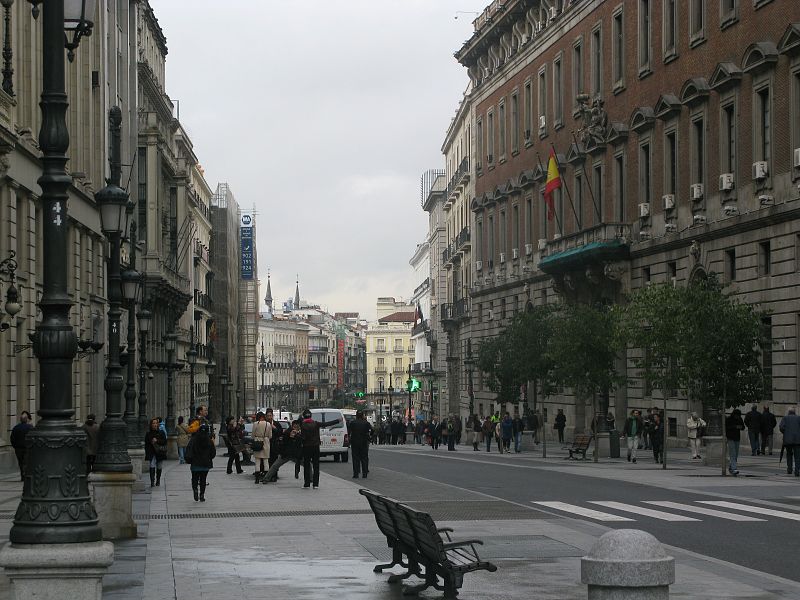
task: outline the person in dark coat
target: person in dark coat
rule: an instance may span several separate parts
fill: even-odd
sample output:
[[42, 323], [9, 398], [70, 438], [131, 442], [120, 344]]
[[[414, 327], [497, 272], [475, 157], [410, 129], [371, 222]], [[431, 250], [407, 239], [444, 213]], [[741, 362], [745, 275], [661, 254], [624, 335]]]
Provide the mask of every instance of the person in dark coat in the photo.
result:
[[271, 426], [273, 430], [273, 438], [270, 443], [270, 449], [268, 461], [268, 466], [271, 467], [274, 462], [280, 457], [280, 445], [282, 442], [282, 436], [283, 428], [280, 422], [274, 420], [274, 414], [272, 409], [268, 408], [266, 411], [266, 417], [267, 421]]
[[516, 454], [521, 452], [521, 445], [522, 435], [524, 432], [524, 420], [520, 417], [518, 413], [515, 413], [515, 416], [512, 421], [512, 425], [514, 444]]
[[761, 454], [764, 455], [768, 451], [769, 455], [773, 455], [773, 438], [774, 430], [777, 424], [777, 420], [774, 414], [770, 412], [769, 407], [764, 406], [761, 416]]
[[779, 428], [783, 435], [783, 443], [786, 449], [787, 457], [787, 474], [791, 474], [793, 469], [794, 477], [800, 477], [800, 416], [797, 416], [795, 408], [789, 408], [786, 415], [782, 418]]
[[482, 431], [486, 445], [486, 451], [489, 452], [491, 451], [491, 443], [494, 436], [494, 432], [495, 426], [493, 422], [491, 417], [487, 416], [484, 421], [482, 427]]
[[100, 427], [97, 422], [94, 414], [89, 414], [82, 428], [87, 435], [86, 456], [86, 470], [87, 474], [92, 472], [96, 457], [98, 446], [98, 442]]
[[759, 413], [757, 405], [752, 405], [750, 412], [747, 413], [744, 419], [744, 423], [748, 430], [748, 435], [753, 456], [758, 454], [762, 454], [760, 441], [761, 427], [761, 413]]
[[372, 434], [372, 427], [365, 417], [364, 412], [358, 409], [355, 420], [351, 421], [348, 427], [350, 447], [352, 454], [353, 478], [358, 478], [360, 473], [362, 478], [367, 478], [369, 470], [369, 460], [368, 455], [369, 445]]
[[741, 436], [741, 431], [745, 430], [745, 424], [741, 416], [741, 411], [738, 409], [734, 409], [731, 414], [726, 418], [725, 425], [726, 436], [729, 454], [729, 472], [736, 477], [739, 473], [737, 466]]
[[27, 456], [27, 448], [25, 443], [25, 439], [29, 431], [33, 428], [31, 416], [28, 411], [21, 411], [19, 418], [19, 422], [12, 430], [10, 438], [11, 444], [14, 449], [18, 464], [21, 480], [24, 481], [24, 473]]
[[237, 475], [243, 473], [240, 460], [238, 446], [240, 446], [240, 440], [237, 426], [235, 418], [231, 416], [227, 418], [226, 427], [226, 443], [229, 456], [226, 470], [227, 474], [232, 474], [232, 468], [235, 462]]
[[559, 443], [564, 443], [564, 431], [566, 424], [566, 417], [563, 412], [563, 409], [558, 409], [558, 412], [555, 418], [554, 429], [556, 429], [558, 433], [558, 439]]
[[651, 427], [651, 446], [655, 462], [660, 464], [663, 460], [663, 446], [664, 426], [659, 413], [652, 414]]
[[163, 462], [166, 458], [166, 451], [162, 448], [166, 448], [167, 440], [165, 433], [159, 428], [160, 422], [158, 418], [153, 418], [150, 422], [150, 428], [146, 433], [144, 438], [145, 460], [149, 463], [150, 483], [150, 487], [159, 486], [162, 472], [162, 466]]
[[513, 421], [509, 412], [506, 412], [500, 423], [500, 427], [502, 440], [502, 445], [501, 452], [510, 453], [511, 442], [513, 435]]
[[191, 447], [191, 484], [195, 501], [205, 502], [204, 496], [207, 484], [207, 476], [208, 472], [213, 466], [213, 460], [216, 454], [216, 449], [210, 436], [210, 429], [207, 423], [202, 423], [197, 431], [192, 437], [190, 441]]
[[304, 488], [308, 488], [313, 484], [314, 489], [319, 488], [319, 471], [320, 449], [321, 442], [320, 435], [320, 429], [338, 423], [340, 419], [335, 419], [331, 421], [319, 423], [313, 420], [311, 410], [305, 409], [302, 414], [301, 429], [303, 448]]
[[262, 482], [263, 484], [267, 484], [276, 481], [279, 469], [286, 463], [292, 461], [295, 463], [295, 478], [299, 477], [299, 469], [302, 458], [303, 450], [303, 443], [301, 431], [301, 424], [300, 420], [293, 420], [290, 427], [281, 434], [282, 440], [280, 444], [280, 454], [278, 459], [273, 463]]
[[428, 426], [428, 430], [430, 438], [431, 444], [432, 449], [437, 450], [440, 443], [441, 435], [441, 425], [438, 420], [438, 419], [435, 415]]

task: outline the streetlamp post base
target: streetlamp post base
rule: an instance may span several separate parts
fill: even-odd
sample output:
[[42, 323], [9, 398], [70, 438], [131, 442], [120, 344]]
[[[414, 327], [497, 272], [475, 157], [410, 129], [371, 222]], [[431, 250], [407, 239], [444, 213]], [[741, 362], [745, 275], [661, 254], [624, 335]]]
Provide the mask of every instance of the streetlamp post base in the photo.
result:
[[110, 542], [88, 542], [86, 543], [52, 544], [7, 544], [0, 552], [0, 565], [5, 569], [4, 573], [11, 582], [11, 599], [16, 600], [60, 600], [64, 598], [72, 598], [84, 600], [102, 600], [102, 580], [113, 560], [114, 548]]
[[167, 436], [167, 460], [178, 460], [179, 457], [177, 443], [177, 434], [172, 434]]
[[132, 491], [134, 483], [138, 480], [138, 475], [131, 473], [96, 472], [90, 474], [88, 480], [92, 490], [94, 505], [98, 515], [103, 538], [107, 540], [132, 539], [137, 538], [137, 527], [132, 517]]
[[[704, 449], [703, 464], [705, 466], [711, 466], [721, 468], [721, 463], [723, 448], [723, 438], [720, 436], [707, 436], [703, 438], [702, 445]], [[727, 452], [727, 447], [723, 450]]]
[[145, 452], [143, 448], [129, 448], [128, 453], [132, 466], [132, 473], [137, 476], [137, 477], [143, 473], [143, 464], [144, 460]]

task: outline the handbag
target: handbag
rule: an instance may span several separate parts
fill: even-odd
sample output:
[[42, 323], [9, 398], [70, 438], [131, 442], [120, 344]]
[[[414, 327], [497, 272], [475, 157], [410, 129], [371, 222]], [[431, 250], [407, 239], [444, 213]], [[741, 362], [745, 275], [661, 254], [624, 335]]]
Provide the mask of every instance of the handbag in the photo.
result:
[[264, 446], [264, 444], [263, 440], [256, 440], [254, 439], [251, 443], [250, 445], [252, 450], [257, 452], [263, 450]]
[[706, 426], [699, 426], [697, 429], [697, 437], [700, 438], [705, 436], [706, 434]]
[[167, 457], [167, 452], [168, 448], [166, 443], [162, 444], [156, 442], [154, 445], [155, 454], [157, 459], [162, 460]]

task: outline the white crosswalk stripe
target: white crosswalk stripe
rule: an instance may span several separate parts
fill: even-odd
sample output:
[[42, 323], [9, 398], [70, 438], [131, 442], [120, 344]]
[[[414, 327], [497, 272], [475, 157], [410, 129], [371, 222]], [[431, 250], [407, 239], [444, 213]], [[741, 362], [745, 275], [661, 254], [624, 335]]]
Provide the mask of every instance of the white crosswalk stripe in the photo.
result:
[[699, 503], [712, 505], [745, 512], [755, 513], [764, 516], [773, 516], [798, 521], [800, 521], [800, 513], [784, 511], [758, 506], [753, 506], [737, 503], [725, 501], [698, 501]]
[[532, 501], [532, 503], [572, 514], [606, 522], [630, 522], [635, 520], [626, 517], [602, 512], [572, 504], [554, 501]]
[[766, 520], [748, 516], [732, 513], [686, 504], [668, 501], [643, 501], [646, 503], [676, 510], [705, 515], [740, 522], [762, 522]]
[[683, 515], [679, 515], [651, 509], [630, 504], [612, 501], [590, 501], [590, 503], [599, 505], [624, 512], [627, 512], [666, 521], [675, 522], [696, 522], [700, 520]]

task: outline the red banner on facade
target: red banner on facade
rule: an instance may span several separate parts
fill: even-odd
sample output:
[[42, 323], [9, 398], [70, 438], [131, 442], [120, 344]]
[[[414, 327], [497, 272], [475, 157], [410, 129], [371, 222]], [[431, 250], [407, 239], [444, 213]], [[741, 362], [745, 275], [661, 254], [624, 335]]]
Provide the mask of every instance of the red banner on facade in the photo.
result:
[[344, 374], [345, 352], [345, 340], [339, 339], [337, 342], [337, 351], [338, 356], [337, 365], [337, 388], [341, 390], [344, 389]]

